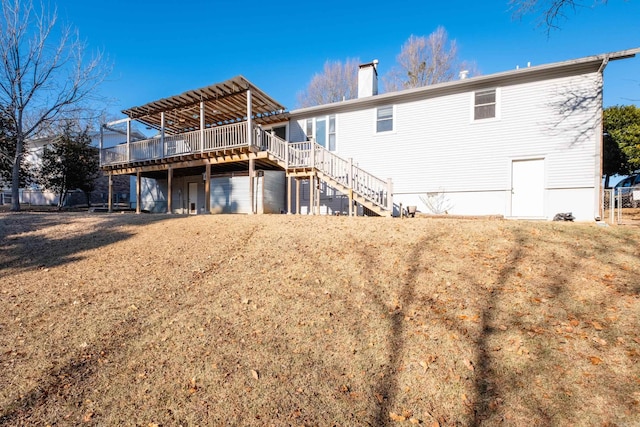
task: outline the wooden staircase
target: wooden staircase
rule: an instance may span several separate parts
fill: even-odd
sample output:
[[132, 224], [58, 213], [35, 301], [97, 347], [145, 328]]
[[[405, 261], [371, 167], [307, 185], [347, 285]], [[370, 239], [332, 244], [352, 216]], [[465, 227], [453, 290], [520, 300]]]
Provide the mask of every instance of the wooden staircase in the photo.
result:
[[327, 185], [348, 196], [351, 202], [355, 201], [364, 207], [370, 213], [381, 216], [393, 216], [392, 184], [391, 180], [382, 180], [353, 164], [351, 159], [344, 159], [331, 152], [313, 141], [289, 143], [268, 132], [258, 128], [256, 136], [256, 142], [261, 151], [266, 151], [270, 157], [286, 170], [288, 176], [305, 176], [316, 178], [322, 181]]

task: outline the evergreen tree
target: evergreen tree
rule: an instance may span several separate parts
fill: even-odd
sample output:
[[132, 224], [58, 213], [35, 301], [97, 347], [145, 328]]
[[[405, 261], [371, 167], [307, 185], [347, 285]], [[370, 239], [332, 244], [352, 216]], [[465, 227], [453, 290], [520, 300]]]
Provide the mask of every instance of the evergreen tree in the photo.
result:
[[44, 149], [38, 180], [43, 187], [55, 192], [58, 196], [58, 207], [62, 207], [69, 191], [79, 189], [85, 194], [88, 208], [90, 204], [90, 196], [95, 187], [95, 181], [99, 175], [99, 150], [91, 144], [91, 139], [86, 128], [75, 132], [73, 124], [67, 123], [64, 127], [61, 135], [51, 144]]

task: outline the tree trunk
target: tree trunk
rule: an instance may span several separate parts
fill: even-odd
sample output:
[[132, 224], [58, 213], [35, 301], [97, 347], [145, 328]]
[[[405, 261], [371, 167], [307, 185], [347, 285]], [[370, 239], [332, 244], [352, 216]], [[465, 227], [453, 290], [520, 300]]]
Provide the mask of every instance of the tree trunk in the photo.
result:
[[21, 167], [23, 148], [24, 141], [22, 136], [19, 131], [16, 137], [16, 152], [14, 158], [12, 169], [12, 180], [11, 184], [12, 200], [12, 205], [11, 210], [16, 212], [21, 210], [19, 196]]
[[67, 191], [64, 189], [62, 189], [59, 194], [58, 199], [58, 206], [57, 206], [59, 211], [62, 210], [63, 205], [66, 198]]

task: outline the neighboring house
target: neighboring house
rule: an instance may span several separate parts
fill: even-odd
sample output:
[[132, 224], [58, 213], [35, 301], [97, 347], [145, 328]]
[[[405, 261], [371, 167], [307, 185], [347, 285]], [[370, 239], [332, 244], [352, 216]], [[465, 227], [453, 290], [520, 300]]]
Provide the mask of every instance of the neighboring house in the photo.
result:
[[398, 215], [400, 207], [416, 206], [419, 211], [465, 215], [500, 215], [510, 218], [552, 219], [559, 212], [571, 212], [579, 220], [588, 221], [601, 216], [602, 108], [603, 71], [609, 61], [636, 56], [640, 48], [532, 67], [385, 94], [377, 94], [376, 62], [360, 66], [358, 99], [289, 111], [241, 76], [213, 85], [123, 111], [127, 125], [135, 120], [160, 131], [159, 137], [137, 142], [130, 140], [102, 151], [102, 168], [108, 175], [135, 175], [137, 209], [171, 213], [242, 212], [285, 212], [338, 214]]
[[[44, 189], [40, 185], [33, 183], [27, 188], [23, 188], [19, 190], [21, 204], [32, 205], [57, 205], [58, 197], [54, 192]], [[24, 160], [34, 172], [42, 165], [42, 158], [45, 147], [51, 144], [55, 137], [43, 137], [26, 140], [26, 151]], [[115, 201], [129, 203], [131, 183], [130, 177], [120, 177], [113, 188]], [[109, 147], [117, 145], [127, 133], [115, 128], [104, 128], [102, 134], [103, 147]], [[97, 179], [95, 190], [92, 194], [92, 203], [106, 203], [108, 191], [107, 176]], [[0, 204], [10, 199], [11, 189], [6, 183], [0, 187]], [[67, 203], [87, 204], [83, 194], [68, 197]], [[101, 138], [100, 132], [91, 132], [90, 137], [94, 146], [99, 146]], [[134, 129], [130, 136], [132, 140], [146, 139], [145, 135]]]

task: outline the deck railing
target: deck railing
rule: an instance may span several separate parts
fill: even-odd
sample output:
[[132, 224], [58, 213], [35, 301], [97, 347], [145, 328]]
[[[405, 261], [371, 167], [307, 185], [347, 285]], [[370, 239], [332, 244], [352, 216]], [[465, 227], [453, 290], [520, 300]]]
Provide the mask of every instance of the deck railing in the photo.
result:
[[262, 151], [266, 151], [270, 153], [280, 160], [284, 162], [288, 155], [287, 152], [290, 144], [284, 140], [274, 135], [268, 131], [266, 131], [258, 127], [257, 130], [256, 144]]
[[[253, 144], [262, 151], [266, 151], [285, 164], [285, 168], [313, 168], [330, 178], [345, 189], [349, 189], [376, 205], [386, 209], [390, 208], [390, 183], [374, 176], [356, 165], [350, 160], [343, 159], [315, 142], [311, 141], [289, 143], [258, 126], [255, 128]], [[165, 136], [164, 141], [158, 137], [102, 149], [101, 158], [101, 165], [113, 165], [136, 161], [152, 160], [205, 152], [219, 151], [227, 149], [248, 146], [246, 121], [222, 126], [180, 134]]]
[[312, 141], [289, 143], [270, 135], [272, 141], [278, 140], [286, 146], [283, 154], [266, 149], [279, 159], [286, 162], [287, 168], [303, 168], [307, 167], [314, 168], [347, 189], [351, 189], [372, 203], [388, 210], [390, 203], [389, 196], [391, 192], [389, 182], [376, 177], [357, 166], [350, 160], [343, 159], [320, 145]]
[[247, 145], [247, 126], [246, 122], [241, 122], [228, 125], [216, 127], [205, 130], [205, 141], [204, 150], [205, 152], [221, 150], [227, 148], [233, 148]]
[[[190, 154], [215, 151], [247, 145], [247, 139], [246, 122], [232, 124], [206, 129], [203, 132], [199, 130], [175, 135], [168, 135], [164, 137], [164, 141], [159, 137], [132, 142], [128, 144], [122, 144], [102, 150], [101, 165], [111, 165], [137, 161], [152, 160]], [[201, 144], [204, 139], [204, 146]]]

